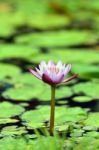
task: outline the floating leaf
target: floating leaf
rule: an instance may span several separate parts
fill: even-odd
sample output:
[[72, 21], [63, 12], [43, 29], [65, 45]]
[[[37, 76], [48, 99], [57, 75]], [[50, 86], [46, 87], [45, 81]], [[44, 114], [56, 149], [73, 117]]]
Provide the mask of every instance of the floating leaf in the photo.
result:
[[79, 74], [79, 78], [89, 79], [94, 78], [98, 78], [99, 76], [98, 66], [93, 65], [81, 64], [74, 64], [72, 70], [73, 73], [77, 72], [75, 73]]
[[67, 16], [52, 14], [54, 15], [48, 14], [42, 14], [44, 15], [40, 14], [39, 15], [37, 14], [34, 15], [32, 16], [33, 15], [29, 16], [29, 18], [28, 23], [35, 28], [41, 29], [45, 29], [58, 28], [59, 27], [68, 25], [70, 23], [69, 18], [65, 17]]
[[[23, 124], [24, 124], [29, 128], [38, 128], [44, 126], [44, 122], [49, 121], [50, 113], [50, 107], [46, 106], [42, 106], [44, 107], [40, 107], [39, 109], [32, 111], [33, 110], [25, 112], [22, 116]], [[57, 125], [67, 122], [77, 122], [84, 119], [85, 117], [86, 119], [86, 111], [78, 107], [73, 108], [57, 107], [56, 108], [55, 121]], [[36, 116], [38, 117], [35, 117]]]
[[11, 88], [10, 88], [3, 93], [3, 95], [6, 99], [10, 99], [20, 101], [31, 101], [32, 98], [37, 98], [35, 97], [40, 96], [41, 92], [42, 91], [38, 91], [40, 90], [38, 89], [43, 87], [36, 88], [34, 85], [34, 87], [29, 85], [28, 87], [28, 85], [24, 86], [20, 85], [22, 86], [18, 85], [17, 87]]
[[[19, 58], [17, 59], [22, 58], [28, 59], [26, 58], [32, 57], [32, 60], [34, 56], [38, 54], [39, 49], [31, 47], [31, 46], [22, 45], [8, 44], [4, 45], [6, 44], [1, 44], [0, 47], [0, 52], [1, 56], [0, 54], [0, 59], [4, 59], [15, 58]], [[25, 50], [25, 54], [24, 52]]]
[[67, 150], [68, 148], [68, 150], [72, 148], [73, 150], [77, 150], [81, 149], [84, 150], [82, 149], [86, 148], [86, 150], [92, 150], [90, 149], [98, 150], [99, 144], [99, 139], [96, 139], [92, 137], [86, 137], [80, 138], [82, 137], [78, 138], [78, 136], [76, 141], [75, 139], [75, 141], [71, 139], [72, 140], [67, 140], [65, 144], [64, 145], [64, 150]]
[[8, 82], [15, 85], [14, 86], [14, 87], [7, 89], [3, 94], [3, 95], [5, 98], [9, 98], [13, 100], [24, 101], [29, 101], [33, 98], [37, 98], [38, 97], [42, 94], [43, 84], [40, 80], [36, 79], [30, 74], [20, 74], [19, 76], [15, 76], [11, 79], [7, 79], [6, 82]]
[[[33, 99], [31, 98], [35, 98], [46, 101], [50, 100], [50, 95], [51, 95], [50, 91], [50, 87], [39, 80], [34, 78], [31, 74], [28, 73], [24, 74], [20, 74], [19, 76], [15, 76], [11, 79], [8, 79], [5, 81], [11, 84], [14, 84], [14, 87], [10, 88], [3, 93], [3, 95], [5, 98], [9, 98], [15, 100], [25, 100], [27, 101]], [[61, 87], [56, 90], [56, 99], [58, 99], [71, 96], [72, 94], [72, 92], [70, 88], [68, 87]], [[46, 92], [43, 91], [47, 90], [46, 91]], [[27, 92], [24, 92], [25, 91]]]
[[[72, 92], [70, 88], [68, 87], [61, 87], [57, 89], [56, 90], [56, 100], [59, 99], [68, 97], [72, 95]], [[42, 101], [50, 100], [51, 95], [50, 88], [50, 87], [45, 85], [40, 96], [40, 98], [38, 97], [36, 97]], [[46, 92], [43, 91], [47, 90], [46, 91]]]
[[86, 83], [80, 83], [74, 86], [73, 89], [76, 94], [78, 94], [82, 93], [86, 95], [91, 97], [93, 99], [98, 99], [99, 97], [99, 84], [97, 83], [92, 82], [88, 82]]
[[40, 34], [39, 33], [37, 34], [31, 34], [17, 37], [16, 40], [17, 43], [21, 43], [32, 44], [33, 46], [46, 47], [46, 46], [48, 47], [63, 46], [67, 46], [81, 44], [86, 43], [86, 42], [90, 37], [89, 33], [85, 32], [78, 31], [74, 30], [75, 31], [68, 31], [52, 32], [48, 32]]
[[26, 141], [22, 138], [21, 137], [16, 139], [12, 137], [8, 137], [10, 136], [0, 139], [0, 149], [2, 150], [6, 150], [4, 149], [9, 150], [13, 149], [14, 150], [15, 149], [20, 150], [24, 150], [24, 149], [29, 147], [27, 146], [26, 145]]
[[[31, 62], [35, 62], [38, 63], [43, 60], [47, 61], [49, 60], [53, 60], [57, 62], [57, 61], [61, 60], [65, 63], [71, 63], [73, 64], [73, 68], [72, 69], [75, 67], [75, 69], [77, 64], [78, 67], [77, 68], [80, 66], [80, 63], [82, 68], [83, 66], [84, 71], [88, 70], [86, 68], [89, 66], [85, 64], [96, 63], [98, 63], [99, 62], [98, 51], [91, 49], [89, 51], [86, 49], [82, 49], [81, 51], [79, 47], [79, 49], [73, 48], [75, 49], [59, 48], [52, 48], [50, 49], [49, 49], [48, 53], [44, 54], [38, 55], [35, 57], [34, 58], [30, 57], [29, 56], [29, 60], [31, 60]], [[92, 70], [90, 71], [95, 70], [96, 73], [96, 69], [94, 68], [98, 68], [92, 65], [93, 67], [90, 68]], [[80, 70], [76, 69], [78, 71]], [[71, 54], [72, 51], [72, 56]], [[80, 71], [81, 73], [81, 68]], [[90, 55], [90, 57], [88, 56]], [[90, 64], [89, 68], [90, 66], [91, 66]], [[89, 53], [90, 51], [90, 54]]]
[[[23, 111], [24, 113], [24, 108], [18, 105], [14, 105], [10, 103], [6, 102], [2, 102], [1, 104], [0, 102], [0, 109], [2, 113], [0, 113], [0, 118], [2, 119], [16, 116], [22, 113]], [[9, 119], [8, 121], [10, 121]], [[2, 121], [2, 120], [1, 119], [1, 121]], [[12, 119], [12, 121], [13, 121], [13, 120]]]
[[0, 118], [0, 124], [2, 124], [12, 123], [16, 123], [20, 120], [9, 118]]
[[0, 136], [3, 137], [4, 136], [8, 136], [21, 135], [27, 133], [27, 130], [26, 132], [25, 127], [9, 126], [5, 127], [4, 127], [1, 132]]
[[95, 113], [90, 113], [88, 117], [84, 122], [85, 126], [89, 126], [99, 129], [99, 113], [97, 112]]
[[3, 79], [7, 77], [13, 77], [13, 76], [21, 73], [20, 69], [18, 67], [8, 64], [6, 64], [0, 63], [0, 71], [1, 71], [0, 75], [0, 79]]
[[89, 102], [93, 100], [91, 97], [87, 96], [75, 96], [73, 99], [73, 101], [78, 102]]

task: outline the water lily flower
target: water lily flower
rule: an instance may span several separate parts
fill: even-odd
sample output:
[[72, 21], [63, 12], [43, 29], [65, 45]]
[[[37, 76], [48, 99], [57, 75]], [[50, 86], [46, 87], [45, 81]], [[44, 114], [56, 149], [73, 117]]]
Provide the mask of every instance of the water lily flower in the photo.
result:
[[77, 75], [75, 74], [72, 76], [68, 78], [67, 79], [67, 74], [70, 72], [71, 68], [71, 64], [66, 64], [68, 65], [63, 64], [60, 60], [56, 65], [53, 61], [49, 61], [48, 63], [45, 63], [45, 61], [42, 61], [39, 65], [39, 67], [37, 68], [34, 69], [36, 70], [30, 69], [30, 72], [39, 79], [43, 81], [51, 86], [51, 104], [50, 119], [50, 125], [49, 132], [50, 130], [50, 135], [53, 135], [54, 130], [54, 126], [55, 110], [55, 93], [56, 85], [63, 83], [65, 83], [77, 77]]
[[30, 70], [31, 73], [39, 79], [44, 81], [46, 83], [50, 85], [56, 85], [61, 83], [65, 83], [77, 77], [77, 75], [75, 74], [72, 76], [68, 78], [67, 79], [67, 74], [70, 72], [71, 68], [71, 64], [66, 64], [68, 65], [63, 64], [60, 60], [56, 65], [53, 61], [49, 61], [48, 63], [45, 63], [45, 61], [42, 61], [37, 69], [36, 67], [35, 70], [31, 69]]

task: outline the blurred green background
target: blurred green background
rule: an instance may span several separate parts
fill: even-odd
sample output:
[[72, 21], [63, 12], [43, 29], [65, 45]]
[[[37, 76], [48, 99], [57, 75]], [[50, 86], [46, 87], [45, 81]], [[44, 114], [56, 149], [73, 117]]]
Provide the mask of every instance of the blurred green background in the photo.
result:
[[[64, 150], [86, 150], [95, 150], [99, 150], [99, 1], [97, 0], [31, 0], [0, 0], [0, 113], [0, 150], [45, 150], [49, 148], [49, 150], [60, 150], [64, 144]], [[50, 87], [38, 80], [29, 73], [28, 69], [31, 67], [33, 68], [39, 64], [43, 60], [47, 61], [52, 60], [56, 62], [60, 60], [66, 63], [72, 63], [72, 69], [70, 75], [75, 73], [78, 74], [78, 78], [65, 85], [57, 87], [56, 94], [56, 107], [55, 130], [58, 133], [65, 135], [65, 141], [56, 136], [44, 138], [45, 131], [44, 128], [49, 126], [50, 100]], [[38, 131], [41, 136], [41, 140], [37, 139]]]

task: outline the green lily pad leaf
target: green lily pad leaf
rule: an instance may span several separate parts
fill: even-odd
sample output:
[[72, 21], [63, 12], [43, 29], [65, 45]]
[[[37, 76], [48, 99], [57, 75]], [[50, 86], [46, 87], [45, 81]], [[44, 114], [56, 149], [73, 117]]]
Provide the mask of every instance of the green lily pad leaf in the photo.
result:
[[[7, 24], [2, 23], [1, 25], [0, 23], [0, 36], [4, 37], [9, 36], [13, 33], [14, 33], [14, 30], [13, 26], [10, 25], [6, 23]], [[2, 20], [2, 22], [3, 22], [3, 21]]]
[[32, 139], [29, 143], [31, 147], [31, 150], [35, 147], [37, 146], [38, 149], [43, 150], [47, 150], [45, 149], [52, 150], [58, 150], [62, 149], [64, 141], [63, 142], [62, 138], [60, 138], [60, 137], [56, 135], [57, 136], [51, 137], [52, 136], [47, 136], [46, 138], [42, 136], [41, 135], [38, 139], [37, 137], [37, 140], [34, 140], [34, 143]]
[[52, 150], [56, 149], [58, 150], [62, 149], [63, 144], [63, 140], [61, 139], [57, 136], [51, 137], [52, 136], [47, 136], [46, 138], [41, 136], [35, 140], [31, 139], [33, 140], [28, 140], [25, 138], [20, 137], [16, 138], [11, 137], [7, 137], [0, 139], [0, 149], [3, 150], [16, 150], [14, 149], [21, 150], [31, 150], [35, 149], [35, 150], [37, 149], [44, 150], [48, 149], [49, 150], [53, 149]]
[[0, 124], [2, 124], [12, 123], [16, 123], [20, 120], [9, 118], [0, 118]]
[[83, 64], [74, 64], [72, 70], [73, 73], [77, 72], [75, 73], [79, 74], [79, 78], [91, 79], [92, 78], [98, 78], [99, 76], [98, 66]]
[[43, 82], [40, 80], [39, 80], [35, 77], [29, 72], [30, 73], [26, 73], [22, 74], [24, 73], [17, 75], [16, 74], [13, 78], [9, 79], [6, 79], [7, 82], [13, 84], [14, 84], [15, 88], [16, 87], [20, 86], [19, 87], [26, 85], [29, 86], [30, 85], [35, 87], [38, 86], [36, 87], [42, 86]]
[[[18, 105], [14, 105], [10, 103], [6, 102], [2, 102], [1, 104], [0, 102], [0, 109], [2, 113], [0, 113], [0, 118], [2, 119], [16, 116], [22, 113], [23, 111], [24, 113], [24, 108]], [[9, 119], [8, 121], [10, 121]], [[1, 119], [1, 121], [2, 121], [2, 120]]]
[[[67, 142], [65, 145], [65, 149], [69, 148], [68, 149], [72, 148], [73, 150], [77, 150], [81, 149], [84, 150], [82, 149], [86, 148], [86, 150], [92, 150], [90, 149], [98, 150], [99, 144], [99, 139], [96, 139], [92, 137], [82, 137], [84, 138], [80, 138], [79, 143], [78, 141], [74, 142], [73, 143], [71, 139], [71, 142], [69, 146]], [[78, 139], [78, 138], [77, 137], [77, 139]], [[68, 146], [69, 147], [67, 147], [67, 146]]]
[[9, 126], [5, 127], [4, 127], [1, 132], [0, 135], [1, 137], [8, 136], [21, 135], [27, 133], [27, 130], [26, 132], [25, 127]]
[[79, 129], [74, 129], [70, 135], [72, 137], [81, 137], [83, 135], [84, 131], [85, 130]]
[[56, 103], [60, 105], [66, 105], [68, 102], [69, 101], [63, 100], [57, 100]]
[[[71, 49], [62, 49], [58, 48], [60, 49], [56, 48], [58, 49], [51, 49], [51, 50], [53, 54], [53, 55], [57, 55], [57, 59], [60, 60], [60, 58], [63, 62], [68, 63], [73, 63], [73, 66], [74, 66], [75, 66], [75, 63], [81, 63], [81, 65], [93, 63], [95, 63], [99, 62], [98, 52], [94, 49], [95, 50], [91, 49], [90, 50], [90, 58], [89, 55], [89, 51], [86, 49], [81, 49], [83, 50], [77, 49], [75, 47], [74, 51]], [[72, 54], [71, 56], [71, 52], [72, 50]], [[73, 67], [71, 67], [73, 68], [71, 69], [75, 68]], [[81, 72], [81, 69], [80, 70]]]
[[73, 30], [74, 31], [68, 31], [52, 32], [48, 32], [40, 34], [39, 33], [26, 35], [26, 36], [24, 35], [23, 37], [23, 35], [16, 38], [16, 42], [18, 43], [22, 43], [31, 44], [34, 46], [44, 47], [48, 46], [46, 47], [64, 46], [68, 46], [80, 44], [86, 43], [90, 37], [89, 33], [87, 32], [85, 32]]
[[[59, 99], [71, 96], [72, 94], [72, 92], [70, 88], [68, 87], [59, 87], [61, 88], [57, 88], [56, 91], [56, 100]], [[47, 85], [45, 85], [42, 92], [43, 94], [40, 95], [40, 99], [39, 97], [37, 98], [42, 100], [40, 101], [43, 101], [50, 100], [51, 94], [50, 87]], [[47, 90], [46, 91], [46, 92], [43, 91]]]
[[13, 100], [24, 101], [29, 101], [33, 98], [37, 98], [41, 96], [43, 89], [42, 91], [43, 87], [43, 82], [42, 82], [34, 77], [33, 75], [27, 73], [25, 74], [20, 74], [19, 76], [15, 76], [11, 79], [7, 79], [6, 82], [13, 84], [14, 84], [14, 87], [7, 89], [4, 93], [3, 91], [3, 95], [5, 98], [9, 98]]
[[31, 101], [32, 98], [36, 98], [38, 94], [40, 97], [41, 91], [39, 91], [39, 88], [36, 88], [32, 86], [26, 86], [28, 85], [24, 86], [20, 86], [12, 88], [9, 89], [4, 92], [3, 95], [6, 99], [10, 99], [20, 101]]
[[[36, 98], [41, 100], [43, 101], [50, 100], [51, 94], [51, 90], [49, 85], [45, 84], [41, 81], [35, 78], [33, 75], [27, 73], [25, 74], [20, 74], [19, 76], [15, 76], [11, 79], [7, 79], [6, 82], [13, 84], [14, 84], [14, 87], [7, 89], [4, 93], [3, 91], [3, 95], [5, 98], [9, 98], [15, 100], [24, 100], [28, 101], [32, 99], [32, 98]], [[61, 87], [57, 89], [56, 90], [56, 99], [58, 99], [71, 96], [72, 94], [72, 92], [70, 88], [68, 87]], [[46, 93], [45, 91], [46, 89]]]
[[[38, 128], [44, 126], [44, 122], [49, 121], [50, 115], [50, 107], [46, 106], [42, 106], [44, 107], [40, 107], [36, 110], [32, 111], [28, 111], [24, 113], [21, 117], [23, 121], [23, 125], [24, 124], [29, 128]], [[66, 122], [79, 122], [79, 121], [84, 119], [85, 117], [86, 119], [86, 112], [85, 110], [78, 107], [73, 108], [57, 107], [56, 106], [55, 117], [55, 122], [58, 126], [59, 125]], [[39, 117], [34, 117], [37, 116]]]
[[99, 113], [97, 112], [95, 113], [90, 113], [88, 117], [84, 122], [85, 126], [89, 126], [93, 127], [97, 129], [99, 129]]
[[0, 52], [1, 56], [0, 54], [0, 59], [4, 59], [8, 58], [6, 59], [11, 58], [23, 58], [28, 59], [26, 58], [32, 57], [32, 60], [34, 56], [38, 54], [39, 50], [39, 49], [31, 47], [31, 46], [22, 45], [8, 44], [4, 45], [6, 44], [1, 44], [0, 47]]
[[38, 14], [40, 15], [36, 14], [35, 15], [31, 16], [33, 15], [29, 16], [29, 18], [28, 23], [32, 26], [39, 29], [47, 29], [56, 28], [61, 26], [65, 26], [69, 24], [70, 23], [69, 18], [68, 18], [65, 16], [54, 14], [53, 15], [47, 14]]
[[95, 131], [89, 131], [91, 132], [87, 132], [84, 136], [85, 137], [90, 137], [99, 138], [99, 132]]
[[17, 67], [12, 65], [0, 63], [0, 71], [1, 71], [0, 75], [0, 79], [3, 79], [7, 77], [13, 77], [13, 76], [21, 73], [21, 70]]
[[73, 98], [73, 101], [78, 102], [89, 102], [93, 100], [92, 97], [86, 96], [77, 96]]
[[76, 94], [83, 93], [88, 96], [89, 96], [93, 99], [98, 99], [99, 97], [99, 84], [97, 83], [92, 82], [89, 82], [85, 83], [80, 83], [74, 86], [73, 89]]
[[64, 124], [66, 125], [61, 125], [56, 127], [56, 130], [60, 132], [65, 132], [65, 134], [67, 130], [68, 132], [69, 126], [68, 124]]
[[1, 139], [0, 140], [0, 149], [3, 150], [13, 150], [11, 149], [15, 150], [14, 149], [20, 150], [24, 150], [26, 148], [27, 150], [28, 146], [26, 146], [26, 142], [23, 138], [19, 137], [15, 139], [15, 138], [9, 136]]
[[47, 62], [50, 60], [52, 60], [56, 61], [56, 62], [60, 60], [60, 57], [58, 60], [59, 54], [58, 56], [56, 52], [54, 56], [54, 53], [49, 52], [48, 54], [44, 54], [40, 53], [42, 54], [35, 56], [37, 57], [32, 58], [34, 57], [30, 57], [28, 58], [31, 62], [35, 63], [33, 62], [37, 63], [41, 62], [43, 60]]
[[[87, 69], [88, 65], [85, 66], [85, 64], [97, 63], [99, 62], [98, 51], [91, 49], [90, 50], [90, 58], [89, 55], [89, 51], [86, 49], [81, 49], [83, 50], [77, 49], [75, 48], [74, 50], [67, 48], [69, 49], [65, 48], [66, 49], [60, 48], [50, 48], [48, 54], [43, 54], [37, 55], [37, 56], [33, 58], [34, 57], [29, 57], [29, 59], [31, 62], [35, 62], [38, 63], [43, 60], [47, 61], [50, 60], [54, 60], [55, 62], [59, 62], [57, 61], [61, 60], [65, 63], [70, 63], [74, 64], [72, 65], [73, 67], [72, 67], [74, 74], [76, 70], [74, 70], [74, 66], [76, 68], [77, 68], [78, 73], [79, 71], [78, 67], [80, 66], [79, 63], [81, 64], [81, 68], [82, 66], [84, 70], [84, 72], [87, 71], [86, 67]], [[92, 65], [89, 66], [90, 68], [91, 66], [90, 71], [96, 70], [94, 71], [96, 72], [97, 70], [95, 69], [96, 67]], [[80, 72], [83, 73], [83, 70], [80, 69]], [[71, 52], [72, 50], [72, 54], [71, 56]], [[89, 68], [88, 69], [89, 71]]]

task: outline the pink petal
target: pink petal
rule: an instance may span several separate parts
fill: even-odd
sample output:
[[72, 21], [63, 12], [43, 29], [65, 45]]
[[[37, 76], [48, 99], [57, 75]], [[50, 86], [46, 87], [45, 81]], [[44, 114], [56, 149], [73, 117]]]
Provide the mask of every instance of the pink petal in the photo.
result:
[[59, 61], [56, 66], [56, 68], [61, 68], [63, 66], [62, 61]]
[[42, 77], [43, 81], [51, 85], [59, 84], [61, 81], [62, 83], [62, 81], [64, 78], [64, 74], [60, 73], [57, 77], [57, 74], [53, 74], [55, 73], [49, 75], [47, 72], [45, 72]]
[[45, 62], [46, 61], [42, 61], [39, 66], [40, 71], [43, 73], [44, 71], [45, 69], [46, 71], [47, 65]]
[[57, 82], [57, 83], [62, 81], [64, 78], [64, 76], [63, 71], [58, 72], [60, 73], [54, 75], [53, 77], [53, 81]]
[[37, 72], [41, 77], [43, 73], [43, 72], [37, 68], [35, 68]]
[[57, 84], [61, 83], [64, 78], [64, 74], [62, 74], [55, 80], [53, 81]]
[[46, 66], [51, 67], [55, 66], [55, 63], [54, 62], [50, 60], [49, 62], [48, 60], [48, 65]]
[[64, 72], [63, 70], [65, 76], [66, 75], [67, 75], [71, 68], [71, 64], [68, 64], [65, 68]]
[[50, 77], [46, 74], [45, 73], [42, 75], [42, 79], [44, 82], [49, 84], [52, 85], [54, 84]]
[[64, 82], [61, 83], [65, 83], [72, 80], [72, 79], [77, 78], [77, 76], [79, 75], [75, 74], [74, 75], [69, 78], [68, 78], [62, 81]]
[[42, 80], [41, 76], [35, 71], [31, 69], [28, 70], [36, 77], [41, 80]]

